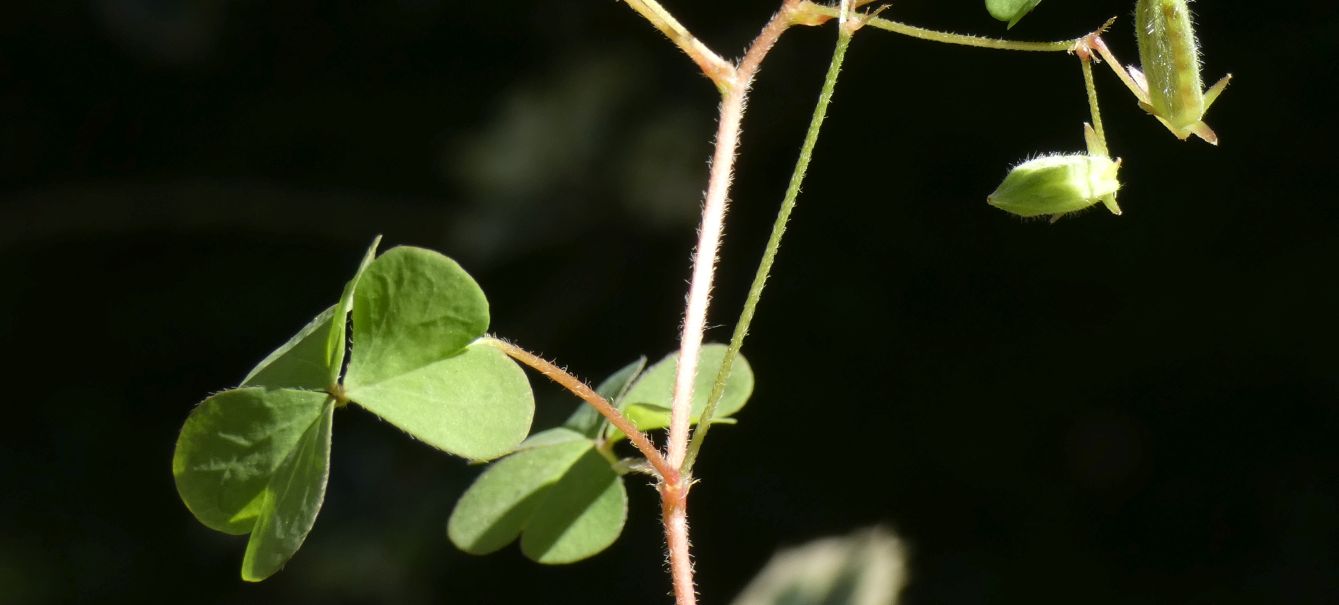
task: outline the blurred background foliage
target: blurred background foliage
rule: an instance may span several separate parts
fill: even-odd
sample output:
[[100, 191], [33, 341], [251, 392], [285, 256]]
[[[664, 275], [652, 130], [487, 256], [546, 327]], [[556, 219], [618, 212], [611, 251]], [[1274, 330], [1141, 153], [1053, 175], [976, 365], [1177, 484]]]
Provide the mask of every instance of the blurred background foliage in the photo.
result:
[[[627, 533], [603, 556], [568, 567], [537, 567], [513, 549], [481, 559], [454, 551], [444, 537], [450, 505], [479, 470], [435, 453], [356, 409], [337, 414], [329, 498], [309, 542], [283, 573], [258, 586], [237, 579], [243, 540], [207, 531], [179, 503], [168, 467], [176, 432], [194, 402], [235, 382], [256, 361], [333, 300], [372, 236], [438, 249], [462, 262], [491, 296], [495, 330], [595, 380], [641, 354], [657, 357], [673, 349], [714, 119], [715, 91], [676, 50], [619, 3], [604, 1], [290, 0], [26, 0], [6, 5], [0, 27], [0, 339], [8, 349], [5, 436], [0, 442], [0, 600], [12, 604], [69, 602], [354, 603], [668, 602], [653, 490], [634, 487]], [[1319, 603], [1333, 600], [1339, 556], [1339, 355], [1335, 261], [1339, 259], [1339, 210], [1333, 191], [1335, 10], [1321, 1], [1268, 10], [1220, 2], [1196, 4], [1208, 79], [1230, 70], [1238, 79], [1207, 116], [1223, 147], [1175, 141], [1104, 72], [1098, 73], [1112, 153], [1124, 158], [1121, 218], [1095, 212], [1055, 224], [1023, 223], [984, 204], [1008, 166], [1036, 152], [1081, 150], [1086, 104], [1074, 59], [943, 47], [868, 30], [856, 38], [791, 232], [746, 349], [759, 385], [739, 425], [712, 432], [691, 507], [704, 602], [732, 599], [779, 548], [877, 523], [894, 528], [908, 549], [906, 603]], [[763, 69], [747, 120], [711, 335], [726, 340], [783, 190], [835, 39], [831, 27], [788, 32]], [[667, 5], [721, 53], [736, 57], [778, 2], [673, 0]], [[1045, 3], [1009, 35], [1030, 40], [1072, 37], [1132, 8], [1128, 0]], [[1003, 35], [976, 0], [902, 0], [888, 14], [927, 27]], [[560, 422], [575, 402], [535, 378], [540, 429]], [[1108, 37], [1118, 55], [1134, 61], [1134, 39], [1124, 18]]]

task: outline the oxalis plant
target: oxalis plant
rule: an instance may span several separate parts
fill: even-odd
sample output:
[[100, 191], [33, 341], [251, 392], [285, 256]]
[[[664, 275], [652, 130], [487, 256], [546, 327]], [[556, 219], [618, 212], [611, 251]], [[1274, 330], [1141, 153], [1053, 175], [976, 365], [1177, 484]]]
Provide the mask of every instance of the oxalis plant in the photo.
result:
[[[1106, 63], [1143, 108], [1177, 137], [1218, 141], [1202, 117], [1228, 83], [1227, 76], [1206, 91], [1200, 81], [1200, 59], [1186, 0], [1137, 0], [1133, 16], [1141, 66], [1124, 68], [1102, 40], [1115, 19], [1078, 38], [1049, 42], [1026, 42], [928, 30], [884, 17], [886, 6], [870, 9], [871, 0], [844, 0], [837, 5], [785, 0], [738, 62], [727, 61], [695, 37], [655, 0], [624, 0], [691, 58], [721, 94], [720, 114], [678, 350], [652, 363], [640, 357], [591, 388], [583, 379], [513, 343], [491, 335], [488, 299], [459, 264], [434, 251], [400, 246], [380, 253], [375, 240], [337, 300], [250, 371], [238, 386], [210, 396], [190, 413], [178, 437], [172, 469], [181, 499], [202, 524], [224, 533], [249, 536], [240, 567], [243, 580], [259, 582], [279, 571], [297, 551], [314, 525], [325, 495], [335, 412], [352, 404], [385, 420], [428, 446], [471, 461], [493, 461], [456, 503], [446, 524], [448, 538], [463, 551], [483, 555], [518, 541], [523, 554], [541, 564], [566, 564], [596, 555], [617, 539], [625, 522], [628, 477], [657, 489], [675, 604], [696, 603], [689, 538], [688, 501], [694, 482], [694, 464], [712, 425], [731, 422], [750, 397], [755, 376], [740, 353], [798, 195], [852, 38], [866, 27], [934, 42], [1008, 51], [1069, 53], [1079, 60], [1092, 121], [1083, 125], [1085, 151], [1041, 154], [1012, 168], [987, 202], [1018, 216], [1058, 218], [1100, 203], [1117, 215], [1120, 159], [1113, 158], [1105, 142], [1092, 63]], [[702, 343], [743, 114], [750, 87], [770, 49], [790, 27], [836, 24], [836, 45], [797, 163], [729, 345]], [[534, 399], [522, 365], [559, 384], [582, 402], [561, 426], [531, 433]], [[1039, 5], [1040, 0], [986, 0], [987, 10], [1010, 27]]]

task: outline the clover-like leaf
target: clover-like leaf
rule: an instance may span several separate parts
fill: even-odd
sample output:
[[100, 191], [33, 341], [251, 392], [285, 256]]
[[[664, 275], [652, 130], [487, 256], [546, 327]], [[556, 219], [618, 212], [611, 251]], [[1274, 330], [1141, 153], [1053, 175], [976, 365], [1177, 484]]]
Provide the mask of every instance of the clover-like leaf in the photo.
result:
[[[277, 572], [305, 540], [323, 501], [328, 470], [333, 411], [338, 403], [353, 401], [432, 446], [469, 458], [484, 459], [506, 454], [526, 436], [533, 413], [533, 397], [523, 371], [501, 351], [477, 341], [489, 324], [487, 302], [476, 283], [456, 263], [433, 251], [398, 247], [375, 259], [377, 238], [337, 304], [321, 313], [247, 374], [242, 388], [214, 395], [194, 410], [181, 430], [173, 460], [173, 472], [181, 498], [202, 524], [224, 533], [251, 534], [242, 566], [243, 579], [257, 582]], [[347, 376], [339, 381], [346, 348], [345, 330], [351, 313], [355, 339]], [[565, 538], [543, 549], [564, 557]], [[590, 450], [591, 440], [574, 432], [581, 446]], [[563, 490], [579, 493], [590, 481]], [[589, 480], [591, 470], [579, 474]]]
[[[597, 386], [596, 391], [613, 405], [619, 407], [622, 398], [635, 380], [645, 368], [647, 359], [643, 356], [609, 376]], [[595, 438], [601, 434], [607, 422], [595, 409], [583, 402], [564, 423], [564, 426], [591, 438]]]
[[259, 581], [277, 572], [301, 545], [313, 525], [324, 498], [328, 469], [333, 399], [321, 392], [250, 387], [226, 391], [212, 396], [193, 411], [179, 435], [173, 460], [173, 473], [180, 496], [192, 513], [206, 526], [228, 534], [251, 534], [242, 566], [242, 578], [248, 581]]
[[1007, 28], [1011, 28], [1020, 20], [1040, 4], [1041, 0], [985, 0], [986, 7], [992, 16], [998, 20], [1007, 22]]
[[627, 499], [625, 486], [608, 461], [596, 449], [593, 441], [570, 429], [560, 428], [543, 432], [547, 444], [517, 452], [491, 465], [460, 498], [448, 522], [448, 536], [457, 547], [472, 554], [487, 554], [498, 550], [520, 537], [522, 551], [528, 558], [544, 564], [570, 563], [592, 556], [608, 547], [620, 534], [626, 518]]
[[[639, 429], [645, 431], [668, 427], [674, 379], [678, 356], [675, 351], [645, 371], [628, 390], [622, 399], [623, 407]], [[742, 355], [737, 355], [734, 361], [723, 393], [713, 417], [713, 423], [724, 422], [745, 405], [753, 390], [754, 378], [750, 365]], [[696, 423], [706, 405], [728, 347], [721, 344], [709, 344], [702, 347], [694, 385], [691, 416], [692, 422]], [[611, 427], [609, 431], [611, 438], [620, 438], [622, 433]]]

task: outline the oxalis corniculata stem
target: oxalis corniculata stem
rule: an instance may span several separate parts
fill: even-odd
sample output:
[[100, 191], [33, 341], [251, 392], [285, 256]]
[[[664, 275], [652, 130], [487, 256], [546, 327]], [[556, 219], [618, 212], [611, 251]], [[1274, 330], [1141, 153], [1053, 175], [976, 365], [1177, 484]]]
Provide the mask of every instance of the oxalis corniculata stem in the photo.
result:
[[628, 3], [693, 58], [722, 93], [715, 144], [687, 299], [671, 408], [671, 415], [665, 459], [675, 475], [665, 476], [659, 486], [672, 581], [676, 605], [695, 605], [696, 599], [689, 546], [686, 507], [691, 478], [678, 473], [686, 455], [695, 375], [727, 206], [741, 124], [748, 92], [764, 58], [785, 30], [795, 23], [800, 0], [785, 0], [781, 9], [767, 23], [736, 66], [726, 69], [711, 59], [717, 55], [705, 47], [654, 0], [634, 0]]
[[[689, 471], [705, 436], [712, 411], [719, 400], [734, 357], [741, 346], [799, 190], [846, 49], [855, 30], [866, 24], [893, 32], [937, 42], [1005, 50], [1052, 52], [1073, 52], [1082, 41], [1103, 31], [1111, 22], [1085, 37], [1056, 42], [1018, 42], [939, 32], [867, 15], [855, 15], [852, 11], [872, 0], [843, 0], [838, 8], [803, 0], [785, 0], [780, 11], [767, 23], [737, 66], [730, 66], [683, 27], [656, 0], [627, 0], [631, 6], [687, 53], [716, 85], [722, 95], [719, 122], [687, 300], [675, 378], [665, 462], [675, 473], [663, 473], [659, 488], [676, 605], [695, 605], [696, 599], [687, 528], [686, 499], [693, 481]], [[688, 443], [694, 383], [722, 231], [747, 94], [766, 54], [790, 25], [817, 25], [837, 17], [841, 23], [839, 41], [813, 122], [775, 228], [721, 369], [691, 447]]]
[[718, 403], [722, 397], [735, 359], [748, 332], [776, 257], [790, 217], [795, 206], [823, 124], [847, 50], [854, 32], [861, 24], [857, 21], [849, 21], [841, 24], [837, 43], [805, 138], [789, 183], [742, 310], [705, 407], [695, 427], [681, 471], [684, 475], [689, 475], [708, 431]]
[[511, 343], [492, 337], [486, 337], [478, 341], [482, 344], [496, 348], [515, 360], [537, 371], [574, 394], [590, 405], [627, 436], [631, 444], [639, 450], [662, 478], [678, 478], [678, 471], [668, 465], [659, 451], [644, 433], [640, 430], [606, 399], [579, 379], [552, 363]]
[[[943, 32], [914, 26], [875, 16], [864, 17], [865, 24], [871, 27], [933, 42], [1000, 50], [1040, 52], [1073, 52], [1078, 44], [1095, 35], [1102, 33], [1114, 22], [1115, 18], [1108, 20], [1104, 25], [1093, 32], [1081, 37], [1067, 40], [1047, 42], [1017, 41]], [[836, 18], [840, 13], [840, 8], [822, 5], [806, 0], [801, 0], [798, 10], [804, 12]]]
[[[818, 130], [826, 112], [826, 104], [831, 94], [825, 81], [826, 99], [820, 95], [822, 115], [817, 108], [809, 133], [813, 140], [807, 138], [797, 166], [758, 268], [743, 309], [704, 410], [697, 422], [681, 473], [689, 475], [710, 426], [717, 405], [723, 395], [732, 366], [746, 336], [768, 276], [812, 153], [812, 143], [816, 143]], [[1096, 30], [1080, 38], [1051, 42], [1013, 41], [935, 31], [881, 18], [876, 13], [860, 16], [857, 27], [868, 26], [934, 42], [1000, 50], [1043, 52], [1078, 52], [1083, 55], [1091, 47], [1102, 48], [1100, 35], [1115, 22], [1113, 17]], [[821, 23], [820, 19], [840, 17], [842, 9], [802, 0], [795, 10], [795, 21], [811, 24]], [[858, 0], [854, 4], [859, 6], [870, 2]], [[830, 71], [829, 75], [835, 84], [835, 74]]]

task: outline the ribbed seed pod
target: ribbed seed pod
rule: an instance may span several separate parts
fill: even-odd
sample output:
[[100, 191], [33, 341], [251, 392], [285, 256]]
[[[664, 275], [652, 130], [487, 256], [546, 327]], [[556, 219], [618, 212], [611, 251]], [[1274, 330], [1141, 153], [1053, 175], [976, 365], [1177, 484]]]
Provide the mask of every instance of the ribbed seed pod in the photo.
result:
[[1136, 31], [1141, 63], [1142, 75], [1148, 98], [1147, 110], [1164, 122], [1175, 135], [1184, 140], [1192, 133], [1215, 145], [1218, 138], [1202, 120], [1205, 112], [1225, 87], [1231, 76], [1226, 76], [1205, 93], [1200, 73], [1200, 55], [1187, 0], [1138, 0], [1135, 9]]

